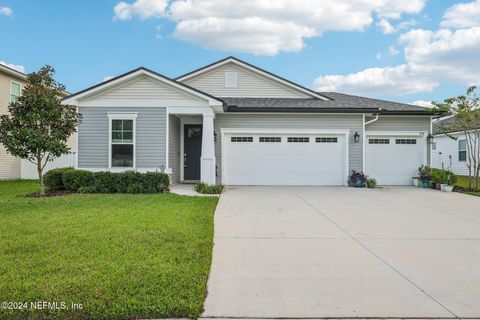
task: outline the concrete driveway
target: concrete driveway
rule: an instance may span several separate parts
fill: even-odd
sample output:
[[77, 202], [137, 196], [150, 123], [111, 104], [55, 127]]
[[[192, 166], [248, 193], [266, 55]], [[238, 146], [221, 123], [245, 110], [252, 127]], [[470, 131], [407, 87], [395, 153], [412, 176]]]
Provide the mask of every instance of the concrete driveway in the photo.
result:
[[410, 187], [385, 188], [376, 190], [344, 188], [282, 187], [231, 187], [221, 198], [215, 215], [215, 240], [212, 269], [209, 280], [204, 317], [274, 318], [381, 317], [453, 318], [460, 317], [480, 318], [480, 198], [454, 193], [446, 193]]

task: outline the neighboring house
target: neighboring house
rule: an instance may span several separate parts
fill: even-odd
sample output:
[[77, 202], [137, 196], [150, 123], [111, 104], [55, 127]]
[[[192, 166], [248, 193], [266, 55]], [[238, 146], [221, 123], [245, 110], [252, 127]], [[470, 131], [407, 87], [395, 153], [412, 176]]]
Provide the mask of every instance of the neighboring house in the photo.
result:
[[450, 116], [433, 122], [434, 141], [432, 144], [432, 166], [434, 167], [447, 169], [452, 171], [458, 175], [469, 176], [469, 171], [467, 165], [467, 146], [465, 134], [461, 132], [448, 132], [448, 135], [444, 133], [445, 130], [441, 127], [447, 127], [452, 124], [454, 120], [454, 116]]
[[[0, 114], [4, 114], [8, 113], [8, 105], [20, 96], [26, 81], [26, 76], [25, 74], [0, 64]], [[4, 146], [0, 143], [0, 179], [34, 179], [38, 178], [36, 166], [29, 162], [29, 161], [17, 158], [8, 153]], [[73, 153], [72, 154], [63, 156], [50, 163], [46, 166], [46, 170], [57, 167], [64, 166], [73, 166], [75, 157]], [[75, 152], [76, 147], [75, 145], [76, 139], [75, 135], [69, 139], [68, 144], [72, 151]]]
[[118, 171], [128, 170], [151, 171], [155, 170], [170, 173], [173, 183], [199, 181], [229, 185], [304, 185], [337, 186], [345, 185], [350, 170], [362, 170], [383, 185], [409, 185], [419, 166], [431, 163], [427, 138], [431, 132], [431, 114], [421, 107], [336, 93], [316, 92], [233, 57], [229, 57], [174, 79], [144, 68], [139, 68], [65, 98], [63, 103], [77, 106], [83, 117], [78, 133], [77, 167], [93, 171], [105, 170]]

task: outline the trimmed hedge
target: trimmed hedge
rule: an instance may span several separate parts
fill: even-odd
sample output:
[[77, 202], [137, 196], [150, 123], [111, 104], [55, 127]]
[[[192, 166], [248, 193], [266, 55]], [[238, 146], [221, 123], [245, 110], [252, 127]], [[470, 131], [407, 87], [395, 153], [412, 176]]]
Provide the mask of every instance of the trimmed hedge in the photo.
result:
[[168, 175], [157, 172], [152, 172], [142, 173], [134, 171], [127, 171], [119, 173], [107, 172], [93, 172], [85, 170], [76, 170], [72, 168], [60, 168], [51, 170], [45, 175], [49, 174], [49, 184], [46, 183], [48, 190], [67, 190], [82, 193], [159, 193], [168, 191], [170, 183]]
[[68, 171], [71, 171], [76, 170], [72, 167], [66, 167], [62, 168], [58, 168], [50, 170], [44, 174], [44, 182], [47, 190], [51, 191], [64, 190], [66, 189], [64, 184], [63, 181], [63, 174]]
[[224, 186], [218, 184], [210, 185], [203, 183], [199, 183], [194, 186], [194, 190], [199, 193], [204, 194], [220, 194], [223, 192]]

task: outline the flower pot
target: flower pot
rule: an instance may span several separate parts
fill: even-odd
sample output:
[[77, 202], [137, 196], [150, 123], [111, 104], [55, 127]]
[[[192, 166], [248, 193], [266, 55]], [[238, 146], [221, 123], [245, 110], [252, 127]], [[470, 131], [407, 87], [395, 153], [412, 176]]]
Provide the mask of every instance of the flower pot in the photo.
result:
[[415, 177], [413, 178], [412, 179], [413, 185], [416, 187], [420, 186], [419, 185], [419, 179]]
[[447, 192], [452, 192], [454, 187], [453, 186], [445, 185], [444, 186], [444, 191]]
[[357, 188], [362, 187], [364, 183], [362, 179], [358, 178], [356, 178], [354, 184], [355, 187]]
[[422, 180], [422, 184], [423, 188], [430, 188], [430, 181], [428, 180]]
[[436, 190], [439, 190], [440, 192], [441, 188], [441, 183], [436, 182], [435, 185]]
[[441, 191], [444, 191], [445, 186], [447, 186], [447, 184], [441, 184]]

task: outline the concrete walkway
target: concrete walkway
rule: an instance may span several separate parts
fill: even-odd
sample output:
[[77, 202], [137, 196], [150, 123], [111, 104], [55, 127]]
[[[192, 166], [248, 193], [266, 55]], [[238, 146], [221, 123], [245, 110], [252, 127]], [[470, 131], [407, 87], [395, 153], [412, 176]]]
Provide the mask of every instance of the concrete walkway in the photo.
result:
[[387, 188], [375, 190], [346, 188], [274, 187], [231, 187], [221, 198], [215, 215], [215, 240], [212, 268], [203, 317], [273, 318], [381, 317], [452, 318], [463, 317], [480, 318], [480, 198], [454, 193], [447, 193], [410, 187]]

